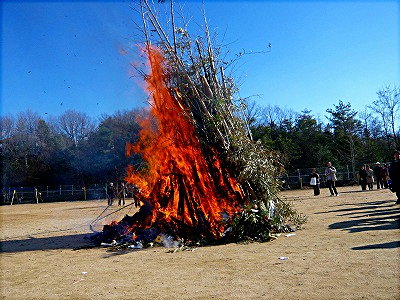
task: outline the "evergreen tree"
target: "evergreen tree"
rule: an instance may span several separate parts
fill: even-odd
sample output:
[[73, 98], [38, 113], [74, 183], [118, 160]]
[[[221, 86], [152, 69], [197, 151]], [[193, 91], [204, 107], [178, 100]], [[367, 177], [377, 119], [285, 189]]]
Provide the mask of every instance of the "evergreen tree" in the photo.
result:
[[356, 118], [357, 112], [352, 109], [350, 103], [344, 103], [340, 99], [338, 105], [334, 105], [334, 109], [327, 109], [326, 111], [331, 115], [327, 117], [331, 124], [333, 129], [334, 139], [334, 151], [336, 152], [337, 156], [342, 164], [350, 164], [354, 175], [356, 168], [357, 149], [360, 139], [360, 135], [362, 128], [361, 122]]

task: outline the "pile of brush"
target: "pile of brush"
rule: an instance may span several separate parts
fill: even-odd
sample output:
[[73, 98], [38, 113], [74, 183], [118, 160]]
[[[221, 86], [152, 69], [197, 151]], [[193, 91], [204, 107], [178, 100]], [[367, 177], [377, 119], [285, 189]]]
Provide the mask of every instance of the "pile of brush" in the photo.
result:
[[[190, 233], [182, 235], [187, 239], [189, 234], [192, 241], [196, 241], [195, 230], [202, 229], [197, 241], [205, 238], [210, 242], [210, 236], [215, 240], [234, 241], [250, 239], [264, 241], [271, 237], [271, 233], [293, 229], [289, 224], [300, 225], [301, 217], [290, 206], [278, 197], [280, 183], [278, 179], [283, 170], [278, 154], [263, 147], [259, 142], [253, 141], [250, 127], [246, 115], [246, 100], [234, 98], [238, 91], [233, 78], [227, 76], [225, 70], [230, 63], [218, 58], [224, 49], [213, 46], [206, 18], [204, 13], [204, 36], [192, 38], [186, 28], [177, 26], [174, 13], [173, 1], [170, 2], [171, 24], [170, 37], [159, 21], [154, 5], [145, 0], [141, 0], [139, 8], [143, 22], [142, 28], [145, 39], [144, 52], [148, 57], [153, 74], [147, 74], [142, 70], [138, 70], [145, 80], [151, 81], [154, 76], [154, 65], [161, 63], [154, 61], [154, 52], [162, 53], [163, 85], [173, 97], [178, 110], [193, 127], [198, 138], [202, 152], [211, 170], [213, 166], [211, 162], [217, 158], [221, 166], [220, 171], [225, 174], [212, 176], [214, 182], [233, 177], [240, 187], [239, 209], [227, 219], [220, 219], [216, 229], [209, 227], [213, 220], [208, 211], [200, 211], [202, 205], [197, 199], [197, 191], [190, 192], [190, 188], [176, 188], [175, 196], [157, 205], [145, 199], [153, 196], [155, 188], [172, 191], [178, 183], [183, 186], [185, 182], [172, 168], [166, 179], [157, 181], [143, 198], [145, 205], [139, 212], [141, 216], [125, 217], [119, 224], [105, 227], [103, 239], [108, 241], [124, 237], [127, 228], [134, 228], [130, 231], [136, 237], [150, 229], [155, 239], [163, 230], [179, 239], [179, 230]], [[182, 190], [181, 198], [187, 196], [194, 201], [179, 200], [182, 217], [182, 226], [168, 226], [168, 222], [158, 217], [162, 212]], [[186, 222], [183, 216], [185, 207], [190, 207], [191, 218], [190, 222]], [[128, 147], [128, 153], [132, 155], [139, 147]], [[183, 138], [177, 129], [176, 139]], [[194, 228], [189, 230], [187, 224], [194, 224]], [[212, 233], [208, 236], [204, 231], [208, 230]], [[236, 192], [227, 190], [226, 195]], [[166, 218], [178, 222], [177, 218], [173, 219]]]
[[[213, 47], [207, 22], [204, 14], [204, 36], [192, 39], [185, 28], [176, 26], [173, 8], [173, 2], [171, 1], [171, 11], [172, 37], [171, 39], [161, 25], [153, 8], [147, 0], [141, 0], [141, 9], [144, 34], [146, 38], [146, 51], [151, 51], [150, 45], [154, 45], [161, 49], [167, 62], [168, 76], [167, 86], [177, 95], [176, 99], [186, 108], [187, 117], [193, 122], [203, 147], [209, 152], [207, 148], [214, 148], [227, 166], [233, 171], [250, 200], [256, 204], [261, 202], [266, 203], [271, 199], [276, 200], [279, 184], [278, 179], [283, 169], [277, 153], [266, 149], [259, 143], [252, 140], [252, 136], [246, 115], [246, 100], [234, 98], [238, 90], [233, 78], [225, 76], [224, 67], [232, 62], [220, 60], [218, 56], [224, 50], [219, 47]], [[156, 39], [151, 41], [149, 32], [156, 33]]]

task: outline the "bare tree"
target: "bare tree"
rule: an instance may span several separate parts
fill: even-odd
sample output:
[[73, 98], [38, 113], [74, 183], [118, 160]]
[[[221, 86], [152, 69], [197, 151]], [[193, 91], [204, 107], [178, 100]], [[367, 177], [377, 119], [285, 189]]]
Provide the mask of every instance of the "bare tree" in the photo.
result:
[[298, 114], [299, 113], [297, 113], [290, 109], [283, 108], [283, 109], [276, 105], [275, 106], [267, 105], [262, 111], [261, 116], [262, 114], [262, 119], [264, 124], [268, 126], [274, 125], [279, 126], [283, 125], [284, 121], [289, 121], [293, 124], [295, 120]]
[[28, 109], [27, 111], [19, 113], [17, 117], [16, 125], [16, 129], [17, 133], [30, 135], [34, 134], [37, 129], [39, 120], [41, 119], [38, 113], [32, 111], [32, 110]]
[[0, 116], [0, 132], [1, 130], [0, 140], [2, 141], [6, 139], [8, 139], [14, 135], [15, 131], [15, 119], [11, 116]]
[[97, 126], [95, 122], [88, 116], [84, 113], [73, 110], [66, 110], [62, 115], [57, 118], [56, 127], [59, 132], [64, 135], [72, 142], [74, 146], [77, 146], [79, 142], [87, 138], [90, 134], [94, 132]]
[[[377, 92], [378, 99], [377, 99], [371, 103], [373, 104], [369, 106], [372, 110], [380, 116], [388, 145], [389, 150], [392, 146], [397, 147], [400, 143], [398, 135], [398, 129], [400, 102], [400, 87], [392, 87], [389, 85], [382, 89]], [[390, 141], [390, 134], [393, 138], [393, 142]]]
[[27, 111], [22, 112], [18, 114], [16, 122], [15, 135], [16, 139], [21, 146], [21, 147], [29, 150], [29, 152], [34, 152], [37, 146], [38, 136], [38, 130], [39, 122], [41, 118], [38, 113], [32, 111], [32, 110], [28, 109]]
[[[12, 124], [12, 119], [4, 120], [8, 127], [5, 131], [5, 135], [9, 135], [2, 143], [3, 150], [13, 154], [8, 157], [8, 159], [13, 160], [16, 165], [23, 165], [26, 172], [27, 171], [31, 160], [30, 157], [34, 155], [38, 152], [38, 130], [39, 122], [41, 119], [37, 113], [27, 110], [27, 111], [19, 113], [14, 124]], [[3, 134], [3, 123], [2, 125], [2, 136]]]

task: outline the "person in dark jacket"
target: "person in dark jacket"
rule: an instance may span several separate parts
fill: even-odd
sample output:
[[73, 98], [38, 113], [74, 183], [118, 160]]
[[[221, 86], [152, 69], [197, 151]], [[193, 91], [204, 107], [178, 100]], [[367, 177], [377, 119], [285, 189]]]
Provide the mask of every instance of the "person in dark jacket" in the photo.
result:
[[108, 204], [110, 207], [113, 203], [113, 201], [115, 197], [115, 188], [113, 182], [110, 182], [107, 186], [106, 192], [107, 191]]
[[310, 184], [313, 188], [314, 192], [314, 196], [318, 196], [320, 193], [320, 179], [319, 173], [318, 175], [316, 168], [312, 169], [312, 173], [310, 175]]
[[364, 166], [363, 165], [360, 169], [359, 174], [359, 182], [361, 186], [363, 192], [364, 191], [366, 190], [367, 182], [367, 173]]
[[387, 164], [383, 164], [382, 168], [381, 169], [381, 176], [383, 185], [386, 190], [388, 187], [388, 168]]
[[390, 165], [389, 168], [389, 176], [391, 180], [390, 189], [392, 192], [396, 193], [397, 199], [397, 200], [396, 204], [400, 204], [400, 151], [396, 150], [394, 153], [394, 159]]
[[376, 163], [373, 169], [374, 177], [375, 175], [377, 185], [377, 189], [383, 188], [384, 187], [383, 185], [382, 178], [381, 174], [382, 168], [379, 162], [376, 162]]

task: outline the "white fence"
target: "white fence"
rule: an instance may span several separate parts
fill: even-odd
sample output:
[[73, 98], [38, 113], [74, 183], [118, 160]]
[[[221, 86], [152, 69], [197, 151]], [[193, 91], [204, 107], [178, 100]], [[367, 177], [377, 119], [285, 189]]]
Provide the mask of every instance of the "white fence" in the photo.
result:
[[100, 199], [106, 199], [106, 184], [94, 184], [85, 186], [73, 185], [46, 186], [28, 187], [3, 187], [1, 195], [2, 196], [1, 203], [6, 204], [29, 203], [64, 201], [89, 200]]

